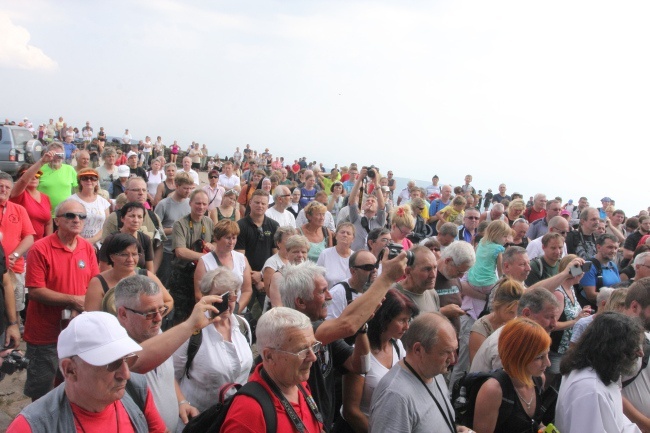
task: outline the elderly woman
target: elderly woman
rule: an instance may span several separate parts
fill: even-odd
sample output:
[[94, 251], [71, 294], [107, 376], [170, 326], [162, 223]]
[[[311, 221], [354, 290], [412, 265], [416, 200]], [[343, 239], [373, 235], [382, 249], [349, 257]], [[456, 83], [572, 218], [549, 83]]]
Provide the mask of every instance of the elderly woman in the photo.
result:
[[[289, 236], [284, 243], [285, 243], [287, 262], [283, 265], [292, 264], [299, 264], [307, 260], [310, 247], [310, 241], [304, 236], [298, 234]], [[282, 276], [280, 272], [274, 272], [270, 278], [270, 283], [267, 292], [267, 297], [269, 298], [272, 307], [283, 306], [279, 288], [282, 280]], [[280, 270], [283, 266], [277, 270]]]
[[174, 180], [175, 174], [176, 176], [177, 167], [175, 163], [169, 163], [164, 166], [165, 176], [162, 182], [158, 184], [156, 188], [156, 192], [153, 201], [155, 207], [158, 203], [162, 200], [175, 191], [176, 187]]
[[469, 360], [470, 364], [482, 343], [497, 329], [509, 321], [515, 319], [519, 300], [523, 294], [524, 289], [522, 284], [510, 278], [507, 278], [501, 282], [495, 290], [493, 299], [491, 303], [491, 313], [479, 318], [472, 326], [469, 338]]
[[261, 189], [265, 191], [269, 194], [269, 201], [268, 206], [270, 207], [274, 204], [274, 200], [272, 192], [272, 183], [270, 178], [266, 177], [264, 177], [261, 184]]
[[415, 226], [416, 221], [414, 217], [410, 206], [408, 204], [394, 208], [390, 218], [391, 224], [391, 242], [399, 244], [403, 246], [405, 250], [411, 249], [413, 243], [406, 237], [411, 233]]
[[[300, 413], [300, 418], [307, 432], [323, 432], [322, 418], [306, 390], [310, 369], [320, 351], [321, 343], [315, 339], [310, 320], [307, 316], [293, 309], [279, 307], [266, 313], [259, 319], [256, 333], [257, 339], [257, 346], [262, 362], [250, 376], [250, 381], [258, 383], [271, 395], [271, 386], [279, 387], [293, 408]], [[221, 433], [240, 433], [244, 424], [249, 432], [265, 432], [266, 424], [261, 406], [251, 397], [241, 396], [233, 401], [221, 429]], [[277, 410], [277, 432], [294, 432], [295, 426], [285, 410]]]
[[197, 263], [196, 270], [194, 274], [194, 288], [195, 300], [198, 301], [203, 295], [200, 288], [200, 284], [205, 274], [213, 270], [221, 267], [225, 267], [230, 270], [238, 277], [242, 280], [242, 284], [239, 297], [237, 299], [239, 311], [243, 311], [246, 307], [252, 295], [251, 269], [247, 259], [243, 254], [234, 250], [235, 245], [240, 231], [238, 224], [230, 220], [221, 220], [215, 226], [213, 236], [215, 249], [211, 252], [203, 255]]
[[311, 201], [305, 208], [305, 212], [308, 222], [298, 229], [298, 233], [305, 236], [310, 242], [310, 247], [308, 256], [309, 260], [316, 262], [322, 251], [333, 245], [333, 236], [331, 231], [324, 226], [325, 218], [326, 206], [316, 201]]
[[23, 164], [20, 168], [17, 175], [18, 179], [11, 190], [10, 201], [18, 204], [24, 207], [28, 214], [35, 232], [34, 237], [34, 241], [41, 239], [45, 236], [52, 234], [53, 230], [52, 210], [49, 198], [47, 195], [38, 191], [39, 181], [42, 174], [40, 168], [54, 157], [54, 152], [51, 151], [44, 154], [42, 158], [33, 165]]
[[524, 212], [526, 208], [524, 201], [521, 199], [515, 199], [510, 202], [505, 215], [505, 220], [511, 228], [513, 226], [513, 222], [520, 218]]
[[[153, 256], [154, 256], [151, 238], [140, 230], [146, 213], [144, 206], [138, 202], [130, 202], [121, 206], [118, 216], [122, 225], [118, 233], [124, 233], [132, 236], [137, 240], [138, 246], [138, 250], [142, 252], [136, 265], [142, 269], [146, 269], [150, 272], [154, 273]], [[107, 245], [116, 234], [111, 234], [106, 237], [99, 252], [98, 256], [100, 271], [104, 271], [110, 268], [108, 255], [106, 253]]]
[[277, 247], [278, 252], [266, 260], [262, 268], [262, 272], [265, 291], [267, 295], [265, 303], [265, 311], [270, 305], [269, 291], [272, 280], [274, 274], [287, 264], [289, 263], [288, 252], [286, 245], [286, 241], [292, 236], [296, 234], [296, 228], [289, 226], [280, 226], [276, 231], [274, 235], [274, 241]]
[[194, 190], [190, 195], [190, 213], [174, 222], [172, 230], [172, 250], [175, 256], [172, 260], [172, 271], [168, 284], [176, 306], [174, 318], [176, 324], [184, 321], [189, 315], [195, 303], [194, 286], [194, 274], [197, 263], [205, 254], [215, 250], [215, 246], [212, 244], [213, 226], [212, 220], [204, 215], [208, 206], [208, 196], [204, 190]]
[[107, 200], [98, 195], [99, 187], [99, 176], [97, 170], [90, 168], [80, 170], [77, 176], [79, 185], [78, 192], [70, 197], [72, 199], [81, 203], [85, 208], [87, 217], [81, 235], [85, 239], [89, 242], [94, 245], [102, 239], [102, 229], [105, 221], [109, 214], [109, 210], [111, 205]]
[[[478, 433], [507, 432], [527, 432], [534, 433], [538, 431], [542, 415], [542, 407], [541, 394], [544, 372], [549, 365], [548, 352], [551, 341], [546, 331], [538, 323], [526, 318], [517, 318], [507, 323], [499, 336], [498, 351], [504, 368], [493, 372], [493, 378], [486, 380], [480, 388], [476, 397], [473, 425], [469, 426]], [[500, 405], [509, 404], [507, 400], [513, 401], [513, 406], [506, 417], [500, 417]]]
[[410, 322], [419, 312], [418, 307], [406, 296], [395, 289], [390, 289], [386, 294], [385, 299], [373, 317], [368, 323], [368, 337], [371, 352], [370, 367], [365, 375], [350, 373], [346, 374], [343, 379], [343, 406], [342, 413], [344, 421], [354, 432], [368, 432], [369, 426], [370, 404], [373, 392], [382, 377], [401, 359], [405, 356], [406, 352], [400, 340], [404, 333], [408, 330]]
[[335, 236], [336, 240], [336, 246], [325, 249], [318, 258], [317, 264], [326, 268], [327, 270], [325, 277], [328, 283], [328, 288], [332, 287], [336, 284], [347, 279], [351, 276], [349, 268], [349, 259], [353, 252], [350, 247], [355, 236], [355, 228], [353, 224], [348, 222], [344, 222], [337, 227]]
[[190, 347], [189, 340], [180, 346], [173, 355], [175, 376], [184, 395], [199, 411], [203, 411], [218, 401], [220, 388], [224, 384], [232, 382], [242, 384], [246, 383], [253, 363], [253, 357], [250, 346], [251, 342], [251, 330], [245, 319], [233, 313], [240, 290], [242, 280], [226, 267], [220, 267], [205, 274], [200, 283], [200, 290], [203, 295], [217, 295], [221, 297], [220, 302], [214, 304], [222, 313], [213, 315], [212, 325], [205, 327], [201, 332], [201, 343], [192, 360], [187, 357]]
[[170, 311], [174, 304], [172, 298], [155, 274], [145, 269], [138, 269], [137, 264], [141, 256], [142, 251], [136, 238], [129, 234], [123, 233], [118, 233], [105, 242], [103, 250], [110, 266], [110, 268], [102, 272], [90, 280], [85, 299], [85, 310], [90, 311], [98, 311], [102, 309], [102, 300], [105, 294], [119, 283], [123, 278], [137, 274], [144, 275], [152, 279], [160, 288], [166, 306]]

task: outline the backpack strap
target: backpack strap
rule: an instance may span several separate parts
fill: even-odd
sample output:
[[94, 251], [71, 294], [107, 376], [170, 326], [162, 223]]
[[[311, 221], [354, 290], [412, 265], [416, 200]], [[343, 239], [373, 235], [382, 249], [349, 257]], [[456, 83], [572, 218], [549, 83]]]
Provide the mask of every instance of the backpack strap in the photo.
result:
[[159, 231], [160, 227], [159, 221], [155, 212], [150, 209], [147, 209], [148, 214], [154, 225], [157, 231], [158, 229]]
[[188, 379], [191, 378], [189, 372], [192, 363], [201, 345], [202, 341], [202, 332], [201, 330], [195, 331], [189, 339], [187, 350], [187, 358], [184, 370], [184, 374]]
[[344, 288], [345, 290], [345, 295], [348, 306], [353, 300], [352, 297], [352, 291], [350, 286], [348, 282], [346, 281], [342, 281], [337, 284], [341, 284]]
[[261, 407], [266, 426], [266, 433], [275, 433], [277, 429], [277, 414], [272, 400], [269, 394], [263, 386], [257, 382], [247, 382], [237, 393], [237, 395], [246, 395], [256, 400]]
[[244, 318], [239, 315], [235, 314], [234, 316], [238, 322], [240, 331], [245, 337], [250, 347], [252, 344], [251, 333], [250, 328], [247, 322]]
[[534, 262], [539, 266], [538, 278], [542, 278], [544, 270], [542, 259], [543, 256], [538, 256], [531, 261], [531, 263]]
[[501, 420], [509, 419], [514, 409], [516, 399], [518, 398], [515, 391], [512, 381], [504, 370], [501, 368], [490, 373], [500, 384], [502, 391], [502, 401], [500, 406], [498, 419], [503, 419]]
[[603, 283], [602, 266], [600, 262], [597, 258], [593, 257], [594, 258], [591, 258], [592, 265], [596, 270], [596, 292], [599, 292], [600, 288], [604, 287], [603, 286]]

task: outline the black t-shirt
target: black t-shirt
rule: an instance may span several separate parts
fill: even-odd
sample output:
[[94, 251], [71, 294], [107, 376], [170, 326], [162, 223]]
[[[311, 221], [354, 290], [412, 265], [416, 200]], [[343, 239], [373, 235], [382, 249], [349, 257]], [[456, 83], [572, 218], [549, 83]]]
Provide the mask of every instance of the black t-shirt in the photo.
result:
[[502, 196], [499, 194], [495, 194], [492, 199], [492, 202], [495, 203], [500, 203], [504, 200], [512, 201], [511, 196], [508, 195]]
[[[147, 235], [138, 231], [137, 234], [137, 242], [138, 252], [142, 254], [139, 259], [137, 266], [145, 269], [147, 261], [153, 261], [153, 248], [151, 238]], [[109, 242], [117, 233], [115, 233], [107, 236], [103, 242], [98, 255], [98, 260], [108, 263], [107, 246]]]
[[141, 167], [136, 167], [135, 169], [130, 167], [129, 167], [131, 175], [132, 174], [134, 174], [144, 179], [146, 183], [147, 181], [148, 183], [148, 177], [145, 170]]
[[[335, 409], [335, 388], [337, 373], [342, 374], [347, 373], [343, 365], [353, 353], [353, 348], [347, 344], [344, 340], [340, 339], [322, 347], [321, 351], [317, 355], [317, 361], [312, 364], [308, 381], [309, 386], [315, 401], [323, 416], [325, 432], [329, 432], [334, 421]], [[312, 322], [314, 334], [323, 321]]]
[[235, 248], [237, 250], [244, 250], [244, 253], [253, 271], [261, 271], [266, 260], [272, 256], [275, 247], [273, 238], [276, 230], [280, 226], [277, 222], [265, 216], [262, 226], [258, 227], [252, 220], [249, 215], [236, 222], [239, 226], [240, 230]]

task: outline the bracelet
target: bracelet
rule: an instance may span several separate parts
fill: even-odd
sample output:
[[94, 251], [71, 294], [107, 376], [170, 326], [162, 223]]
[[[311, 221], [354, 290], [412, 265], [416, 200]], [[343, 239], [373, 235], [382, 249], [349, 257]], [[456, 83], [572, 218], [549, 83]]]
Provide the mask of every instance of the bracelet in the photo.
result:
[[14, 322], [10, 322], [6, 325], [9, 326], [13, 326], [18, 325], [18, 321], [12, 321]]
[[191, 405], [191, 403], [187, 400], [183, 400], [178, 403], [179, 406], [185, 404]]
[[366, 322], [357, 332], [357, 334], [367, 334], [368, 330], [368, 325]]

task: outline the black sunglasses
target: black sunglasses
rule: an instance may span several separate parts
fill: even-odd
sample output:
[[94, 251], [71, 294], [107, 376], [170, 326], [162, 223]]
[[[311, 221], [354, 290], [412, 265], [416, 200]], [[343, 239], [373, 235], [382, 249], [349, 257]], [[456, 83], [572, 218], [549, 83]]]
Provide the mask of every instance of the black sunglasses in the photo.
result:
[[366, 264], [364, 265], [357, 265], [353, 266], [353, 268], [362, 270], [370, 272], [378, 268], [378, 265], [374, 264]]
[[212, 175], [208, 177], [210, 178], [208, 179], [218, 179], [219, 176]]
[[81, 220], [85, 220], [87, 217], [87, 215], [83, 213], [67, 212], [60, 215], [57, 215], [57, 217], [65, 217], [63, 218], [70, 220], [74, 220], [76, 216], [77, 217]]

